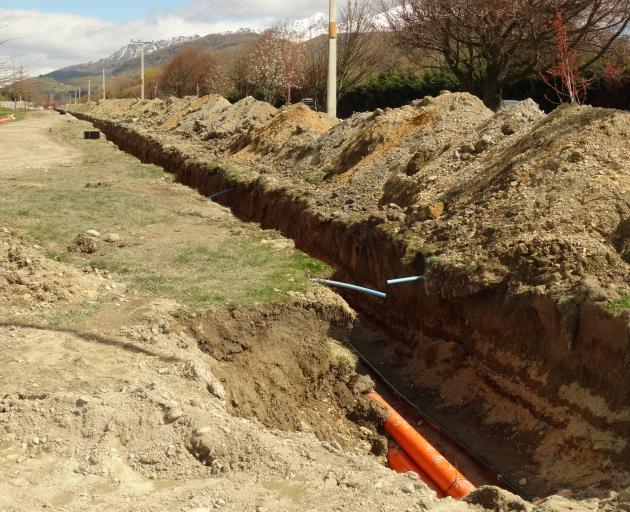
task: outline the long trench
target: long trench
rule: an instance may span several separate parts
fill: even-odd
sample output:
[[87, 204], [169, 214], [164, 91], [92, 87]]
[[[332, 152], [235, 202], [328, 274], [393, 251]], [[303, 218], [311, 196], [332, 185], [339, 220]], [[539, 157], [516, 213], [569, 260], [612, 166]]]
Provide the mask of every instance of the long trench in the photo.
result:
[[[441, 297], [428, 294], [423, 286], [415, 284], [390, 288], [386, 300], [352, 292], [343, 294], [353, 308], [362, 314], [366, 321], [388, 334], [384, 337], [409, 345], [418, 344], [425, 336], [455, 340], [465, 346], [468, 357], [481, 359], [496, 374], [515, 375], [529, 386], [534, 394], [552, 402], [561, 402], [559, 390], [565, 383], [575, 381], [601, 395], [614, 406], [627, 406], [630, 375], [625, 369], [626, 332], [624, 323], [586, 303], [568, 314], [550, 298], [525, 294], [508, 298], [505, 288], [498, 287], [467, 297]], [[336, 269], [335, 277], [380, 290], [389, 278], [424, 274], [426, 262], [421, 254], [411, 261], [405, 260], [406, 248], [404, 243], [368, 219], [350, 225], [337, 216], [317, 211], [297, 190], [272, 184], [264, 178], [244, 179], [220, 165], [209, 166], [204, 154], [191, 155], [153, 135], [130, 126], [76, 113], [76, 117], [91, 122], [121, 149], [148, 163], [155, 164], [176, 175], [178, 181], [195, 189], [206, 196], [230, 189], [212, 199], [230, 208], [241, 219], [258, 223], [264, 228], [277, 229], [285, 236], [294, 240], [297, 247], [312, 256], [326, 261]], [[545, 384], [531, 380], [519, 367], [512, 366], [480, 348], [489, 346], [508, 351], [521, 361], [532, 362], [550, 370]], [[377, 340], [376, 344], [355, 347], [377, 365], [378, 344], [388, 340]], [[512, 399], [537, 415], [536, 404], [519, 395]], [[589, 417], [589, 411], [575, 404], [566, 404], [577, 415]], [[625, 422], [606, 426], [621, 434], [629, 428]], [[512, 390], [503, 387], [498, 393], [510, 397]], [[486, 446], [494, 441], [489, 435]], [[497, 380], [493, 385], [502, 388]]]

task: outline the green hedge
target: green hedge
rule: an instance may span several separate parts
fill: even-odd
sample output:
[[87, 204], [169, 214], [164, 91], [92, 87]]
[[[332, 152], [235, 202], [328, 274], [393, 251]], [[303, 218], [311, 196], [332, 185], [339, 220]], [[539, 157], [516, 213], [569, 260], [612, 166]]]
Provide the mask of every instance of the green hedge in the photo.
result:
[[441, 90], [459, 91], [459, 84], [453, 75], [445, 72], [434, 72], [421, 75], [410, 73], [387, 72], [374, 77], [365, 83], [352, 89], [340, 99], [338, 106], [338, 117], [349, 117], [354, 112], [371, 111], [377, 108], [393, 107], [392, 108], [403, 106], [413, 100], [429, 95], [436, 96]]

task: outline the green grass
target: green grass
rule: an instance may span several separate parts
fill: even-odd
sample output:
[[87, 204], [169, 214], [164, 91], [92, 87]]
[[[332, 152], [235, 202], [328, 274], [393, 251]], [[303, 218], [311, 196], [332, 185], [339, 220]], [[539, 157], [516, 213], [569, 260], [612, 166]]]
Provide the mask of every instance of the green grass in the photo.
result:
[[[18, 172], [2, 178], [3, 193], [0, 198], [0, 224], [19, 229], [34, 243], [40, 244], [48, 258], [81, 268], [87, 265], [114, 273], [114, 278], [145, 294], [174, 300], [179, 304], [181, 314], [195, 313], [215, 305], [242, 305], [286, 300], [287, 292], [306, 290], [310, 277], [323, 277], [332, 273], [329, 266], [296, 250], [274, 231], [264, 231], [244, 225], [231, 216], [214, 217], [215, 206], [193, 191], [182, 188], [172, 189], [171, 176], [160, 167], [144, 164], [101, 141], [82, 141], [83, 124], [61, 125], [53, 136], [81, 150], [82, 156], [74, 164], [45, 171]], [[93, 255], [78, 254], [67, 250], [76, 235], [93, 228], [102, 233], [114, 232], [120, 234], [125, 243], [121, 246], [101, 242], [99, 250]], [[57, 324], [87, 321], [95, 308], [90, 305], [79, 305], [71, 309], [50, 312], [49, 322]], [[208, 217], [177, 213], [188, 206], [202, 212], [208, 207]], [[86, 187], [87, 182], [94, 183], [107, 181], [110, 186]]]
[[78, 305], [69, 307], [67, 306], [56, 307], [46, 314], [46, 319], [49, 324], [53, 326], [66, 325], [72, 325], [79, 324], [88, 319], [97, 312], [97, 304], [80, 304]]
[[176, 247], [167, 247], [148, 265], [147, 259], [130, 256], [130, 251], [123, 249], [107, 258], [94, 258], [91, 263], [96, 268], [110, 270], [129, 280], [136, 288], [156, 295], [175, 299], [189, 311], [197, 311], [207, 306], [229, 304], [242, 305], [263, 302], [273, 302], [282, 301], [288, 291], [304, 291], [309, 285], [309, 278], [329, 275], [332, 271], [329, 266], [292, 248], [278, 248], [271, 244], [263, 242], [266, 238], [259, 234], [224, 239], [220, 244], [192, 242]]
[[24, 119], [26, 115], [27, 112], [22, 110], [16, 110], [4, 108], [0, 108], [0, 117], [3, 117], [9, 114], [14, 114], [16, 118], [16, 121], [20, 121]]
[[143, 196], [129, 192], [112, 188], [85, 188], [85, 180], [77, 176], [72, 180], [51, 181], [41, 188], [17, 184], [5, 191], [0, 206], [0, 218], [7, 224], [26, 230], [34, 241], [43, 243], [47, 242], [53, 246], [47, 249], [59, 252], [66, 247], [78, 233], [82, 233], [89, 229], [96, 229], [102, 232], [115, 231], [122, 228], [138, 228], [157, 223], [167, 223], [174, 220], [176, 216], [158, 208]]
[[606, 305], [607, 308], [619, 313], [621, 313], [627, 310], [630, 310], [630, 294], [626, 295], [619, 299], [611, 301], [609, 301]]

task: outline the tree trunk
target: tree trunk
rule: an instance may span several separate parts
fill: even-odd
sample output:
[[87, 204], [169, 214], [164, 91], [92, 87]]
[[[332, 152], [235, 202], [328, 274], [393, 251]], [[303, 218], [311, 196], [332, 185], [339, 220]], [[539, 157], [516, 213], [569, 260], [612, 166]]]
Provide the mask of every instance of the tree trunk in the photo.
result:
[[483, 101], [486, 106], [495, 112], [500, 108], [502, 101], [502, 82], [495, 76], [490, 76], [489, 74], [483, 89]]
[[483, 85], [483, 101], [486, 106], [496, 112], [501, 106], [501, 101], [503, 98], [503, 84], [505, 77], [505, 70], [500, 59], [498, 57], [496, 61], [489, 66], [487, 72]]

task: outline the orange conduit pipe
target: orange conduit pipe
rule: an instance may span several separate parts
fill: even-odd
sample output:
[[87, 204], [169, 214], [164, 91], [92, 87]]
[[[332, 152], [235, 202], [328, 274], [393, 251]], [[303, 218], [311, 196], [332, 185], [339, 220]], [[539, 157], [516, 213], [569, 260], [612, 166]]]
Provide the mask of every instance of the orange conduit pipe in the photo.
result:
[[399, 473], [415, 472], [424, 483], [435, 492], [438, 498], [443, 498], [445, 495], [436, 485], [426, 473], [398, 446], [395, 445], [388, 448], [387, 457], [388, 464], [390, 468]]
[[474, 485], [467, 479], [450, 463], [421, 435], [376, 392], [370, 392], [369, 397], [384, 406], [389, 413], [384, 425], [385, 429], [414, 462], [422, 469], [444, 494], [457, 499], [464, 497], [475, 489]]

